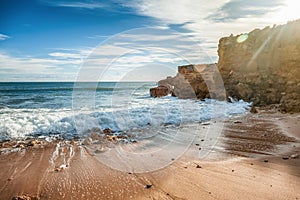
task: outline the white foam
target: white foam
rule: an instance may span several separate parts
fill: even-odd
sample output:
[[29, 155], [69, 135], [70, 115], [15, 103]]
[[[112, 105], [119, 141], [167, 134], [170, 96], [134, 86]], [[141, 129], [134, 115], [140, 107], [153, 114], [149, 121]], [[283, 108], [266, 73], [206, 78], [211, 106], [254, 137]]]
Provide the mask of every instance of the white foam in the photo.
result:
[[158, 126], [164, 124], [178, 124], [188, 122], [199, 122], [209, 120], [213, 118], [226, 118], [247, 112], [251, 104], [243, 101], [238, 101], [231, 103], [212, 100], [199, 101], [178, 99], [173, 97], [165, 97], [163, 98], [148, 98], [136, 100], [120, 107], [94, 110], [80, 110], [75, 112], [70, 109], [18, 109], [4, 108], [0, 110], [0, 139], [23, 138], [30, 135], [43, 135], [47, 136], [51, 134], [60, 134], [66, 137], [72, 137], [78, 134], [82, 134], [88, 130], [97, 127], [101, 129], [109, 128], [115, 131], [123, 131], [144, 128], [148, 126]]

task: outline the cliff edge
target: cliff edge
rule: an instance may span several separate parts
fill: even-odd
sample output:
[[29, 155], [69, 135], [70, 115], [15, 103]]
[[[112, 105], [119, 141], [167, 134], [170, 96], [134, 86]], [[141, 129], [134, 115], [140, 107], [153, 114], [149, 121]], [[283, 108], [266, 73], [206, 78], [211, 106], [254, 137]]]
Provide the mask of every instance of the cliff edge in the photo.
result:
[[218, 68], [223, 78], [224, 84], [228, 95], [235, 98], [253, 102], [256, 106], [264, 106], [272, 104], [280, 104], [280, 111], [293, 112], [300, 112], [300, 19], [284, 25], [263, 28], [262, 30], [256, 29], [248, 34], [244, 34], [221, 38], [219, 42], [218, 55], [219, 55]]

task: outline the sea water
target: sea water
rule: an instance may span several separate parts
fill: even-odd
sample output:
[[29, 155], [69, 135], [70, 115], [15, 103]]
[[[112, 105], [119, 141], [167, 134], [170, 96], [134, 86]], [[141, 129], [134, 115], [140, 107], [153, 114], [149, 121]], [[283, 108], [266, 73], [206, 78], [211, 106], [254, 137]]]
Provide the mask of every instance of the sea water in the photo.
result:
[[150, 127], [158, 128], [167, 125], [179, 125], [185, 123], [197, 123], [213, 119], [221, 118], [225, 119], [234, 116], [247, 113], [251, 104], [243, 101], [233, 101], [232, 103], [207, 99], [203, 101], [192, 99], [180, 99], [170, 96], [159, 98], [154, 98], [150, 97], [149, 89], [157, 84], [153, 82], [110, 82], [88, 83], [58, 82], [36, 82], [32, 83], [22, 82], [12, 83], [0, 83], [0, 140], [23, 139], [29, 137], [36, 137], [58, 135], [63, 138], [71, 138], [81, 136], [87, 132], [96, 128], [101, 130], [108, 128], [116, 132], [127, 131], [134, 131], [138, 130], [142, 136], [143, 130]]

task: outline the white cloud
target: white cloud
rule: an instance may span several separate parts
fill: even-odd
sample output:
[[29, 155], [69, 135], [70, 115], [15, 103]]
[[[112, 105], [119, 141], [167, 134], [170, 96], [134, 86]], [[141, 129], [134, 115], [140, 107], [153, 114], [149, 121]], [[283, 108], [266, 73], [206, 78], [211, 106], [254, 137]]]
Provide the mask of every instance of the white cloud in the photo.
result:
[[[84, 81], [98, 81], [99, 79], [107, 81], [128, 80], [126, 81], [148, 80], [157, 81], [168, 75], [165, 70], [167, 68], [172, 69], [172, 74], [168, 74], [173, 76], [177, 70], [177, 66], [185, 64], [196, 63], [210, 62], [209, 58], [198, 45], [183, 34], [179, 34], [176, 32], [167, 30], [163, 31], [151, 28], [145, 28], [143, 29], [134, 29], [123, 34], [115, 35], [117, 36], [111, 38], [103, 44], [94, 49], [90, 56], [85, 60], [77, 80]], [[161, 66], [162, 73], [157, 73], [157, 66]], [[159, 76], [155, 76], [155, 74], [160, 74]]]
[[[176, 69], [177, 65], [191, 63], [209, 63], [217, 61], [217, 47], [220, 37], [226, 36], [232, 33], [237, 34], [243, 32], [247, 32], [257, 27], [263, 27], [270, 24], [269, 18], [262, 20], [260, 11], [266, 8], [266, 3], [260, 3], [263, 8], [259, 8], [258, 16], [246, 14], [244, 17], [242, 12], [231, 22], [225, 21], [214, 21], [208, 17], [221, 12], [223, 7], [232, 2], [241, 0], [228, 0], [213, 2], [191, 0], [174, 2], [170, 0], [161, 1], [159, 0], [148, 1], [144, 0], [136, 0], [129, 2], [123, 2], [123, 5], [135, 9], [138, 14], [148, 16], [156, 19], [160, 22], [159, 26], [165, 28], [149, 29], [135, 29], [110, 37], [108, 41], [93, 50], [93, 52], [84, 65], [85, 69], [83, 79], [89, 77], [97, 81], [99, 77], [97, 73], [106, 75], [101, 78], [108, 80], [118, 80], [122, 77], [130, 77], [136, 80], [142, 77], [148, 80], [155, 77], [151, 71], [151, 66], [166, 66]], [[187, 31], [181, 34], [166, 29], [166, 27], [174, 24], [178, 25]], [[126, 74], [132, 71], [137, 71], [141, 72], [142, 68], [145, 74], [142, 76], [141, 73], [128, 76]], [[247, 7], [246, 11], [256, 11], [252, 4]], [[270, 8], [270, 12], [264, 15], [269, 16], [274, 13], [276, 9]]]
[[84, 57], [80, 54], [73, 53], [57, 52], [52, 52], [54, 53], [49, 53], [50, 56], [58, 58], [66, 58], [77, 59], [81, 59]]
[[91, 36], [87, 36], [87, 38], [92, 39], [104, 38], [108, 38], [112, 36], [113, 35], [95, 35]]
[[[207, 62], [208, 57], [197, 44], [184, 34], [179, 34], [176, 32], [165, 29], [145, 28], [143, 29], [134, 29], [112, 37], [96, 48], [67, 49], [61, 48], [54, 49], [46, 58], [26, 57], [15, 57], [4, 53], [0, 53], [0, 76], [2, 81], [12, 79], [21, 81], [26, 80], [35, 80], [44, 78], [44, 81], [62, 80], [67, 77], [68, 81], [73, 81], [77, 78], [81, 81], [98, 81], [100, 74], [106, 73], [102, 80], [119, 80], [123, 77], [131, 77], [132, 81], [144, 79], [147, 80], [157, 80], [163, 77], [154, 76], [154, 66], [168, 66], [176, 71], [178, 65], [193, 63]], [[139, 74], [127, 76], [126, 74], [133, 71], [138, 71]], [[79, 77], [76, 73], [81, 69]], [[141, 69], [146, 72], [142, 76]]]
[[163, 34], [163, 32], [159, 33], [157, 32], [161, 29], [153, 28], [153, 33], [152, 33], [146, 29], [140, 28], [142, 29], [135, 29], [138, 31], [132, 31], [136, 34], [128, 33], [130, 34], [124, 33], [123, 32], [120, 36], [125, 39], [123, 40], [128, 40], [137, 42], [146, 41], [156, 42], [159, 41], [170, 40], [183, 39], [181, 34], [176, 34], [174, 33], [169, 35], [167, 34]]
[[105, 4], [97, 2], [67, 2], [66, 1], [64, 2], [53, 3], [51, 4], [59, 7], [64, 7], [77, 8], [88, 9], [92, 9], [105, 8], [106, 6]]
[[76, 74], [79, 67], [82, 62], [81, 60], [62, 60], [47, 58], [41, 58], [25, 57], [27, 56], [21, 57], [14, 57], [0, 51], [0, 77], [1, 81], [27, 81], [31, 80], [36, 81], [52, 81], [56, 80], [59, 81], [64, 80], [67, 78], [74, 80]]
[[3, 34], [0, 33], [0, 41], [2, 41], [10, 38], [10, 36]]
[[123, 5], [133, 8], [140, 14], [159, 19], [162, 22], [166, 24], [183, 24], [189, 22], [193, 22], [204, 19], [208, 13], [212, 13], [228, 1], [217, 1], [195, 0], [176, 1], [170, 0], [154, 0], [150, 1], [144, 0], [134, 0], [132, 1], [123, 1]]
[[262, 0], [247, 1], [239, 0], [222, 0], [218, 1], [196, 0], [172, 1], [174, 0], [154, 0], [150, 1], [146, 0], [133, 0], [131, 1], [122, 1], [122, 5], [131, 8], [141, 15], [151, 17], [157, 20], [163, 26], [179, 25], [181, 29], [185, 29], [188, 35], [201, 44], [201, 45], [210, 56], [216, 59], [218, 42], [221, 37], [229, 36], [231, 33], [238, 34], [251, 31], [256, 28], [263, 28], [270, 25], [284, 23], [290, 19], [295, 19], [295, 16], [300, 17], [300, 13], [295, 9], [296, 5], [299, 5], [298, 1], [290, 0], [274, 0], [276, 1]]

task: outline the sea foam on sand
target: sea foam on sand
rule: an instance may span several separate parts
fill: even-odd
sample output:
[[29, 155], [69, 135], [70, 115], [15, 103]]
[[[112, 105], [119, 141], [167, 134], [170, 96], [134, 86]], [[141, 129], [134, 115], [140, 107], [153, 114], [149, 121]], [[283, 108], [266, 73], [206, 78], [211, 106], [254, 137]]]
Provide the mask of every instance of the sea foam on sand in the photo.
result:
[[21, 139], [30, 136], [39, 136], [44, 135], [46, 136], [58, 134], [63, 137], [70, 138], [83, 134], [87, 131], [96, 128], [104, 129], [109, 128], [114, 131], [125, 131], [135, 129], [142, 129], [149, 125], [154, 127], [166, 124], [171, 124], [180, 125], [181, 123], [200, 122], [218, 118], [225, 118], [246, 113], [251, 104], [243, 101], [234, 101], [231, 103], [220, 101], [206, 99], [205, 101], [179, 99], [169, 96], [155, 99], [148, 98], [138, 102], [133, 102], [126, 107], [124, 106], [120, 108], [115, 107], [97, 109], [84, 109], [78, 110], [66, 109], [51, 109], [41, 108], [37, 109], [27, 108], [2, 108], [0, 111], [1, 120], [0, 121], [0, 140], [15, 139]]

